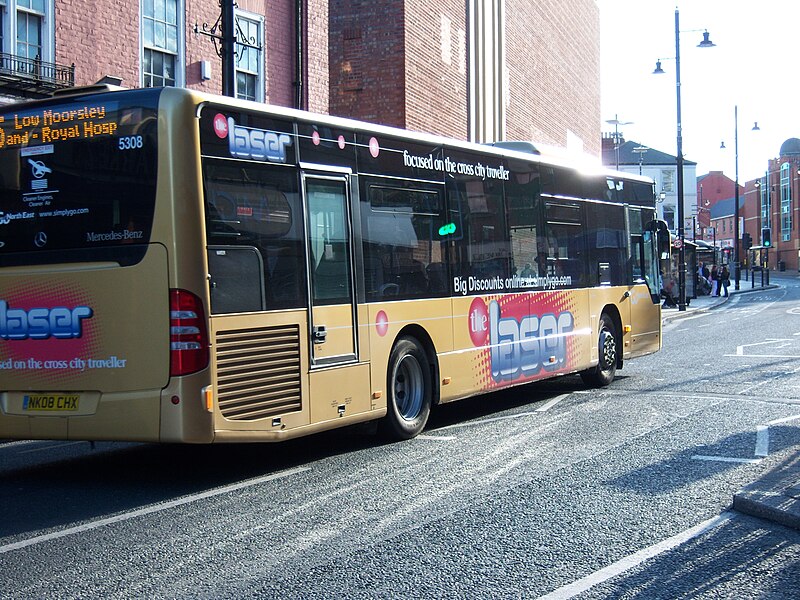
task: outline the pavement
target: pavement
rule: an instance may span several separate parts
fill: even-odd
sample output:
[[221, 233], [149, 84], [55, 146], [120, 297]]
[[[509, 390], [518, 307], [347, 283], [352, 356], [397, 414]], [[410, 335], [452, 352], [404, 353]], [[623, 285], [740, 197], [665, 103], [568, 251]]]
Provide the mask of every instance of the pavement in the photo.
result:
[[[800, 446], [781, 463], [757, 480], [735, 493], [733, 497], [733, 510], [795, 529], [800, 530]], [[729, 288], [729, 297], [700, 296], [689, 300], [685, 312], [675, 308], [663, 308], [662, 313], [662, 322], [668, 322], [711, 310], [727, 302], [735, 295], [777, 288], [785, 281], [800, 281], [800, 273], [770, 273], [770, 285], [761, 286], [760, 276], [757, 280], [754, 288], [750, 281], [740, 281], [740, 290], [734, 290], [733, 281]]]

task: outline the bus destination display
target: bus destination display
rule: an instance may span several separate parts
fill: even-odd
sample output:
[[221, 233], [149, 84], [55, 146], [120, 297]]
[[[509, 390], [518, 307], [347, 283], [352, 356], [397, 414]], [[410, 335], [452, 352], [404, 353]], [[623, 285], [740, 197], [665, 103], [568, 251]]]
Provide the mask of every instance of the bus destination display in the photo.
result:
[[88, 139], [115, 135], [119, 127], [116, 106], [108, 107], [104, 104], [73, 107], [44, 108], [36, 112], [28, 111], [0, 115], [0, 149], [42, 144], [50, 144], [68, 140]]

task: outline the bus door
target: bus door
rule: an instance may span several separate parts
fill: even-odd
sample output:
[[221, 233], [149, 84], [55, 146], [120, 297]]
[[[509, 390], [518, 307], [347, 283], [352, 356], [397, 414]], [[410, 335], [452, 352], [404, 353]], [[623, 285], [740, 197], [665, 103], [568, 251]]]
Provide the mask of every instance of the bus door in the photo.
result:
[[639, 302], [632, 306], [632, 312], [636, 310], [632, 322], [638, 326], [632, 333], [632, 338], [637, 341], [637, 351], [642, 352], [650, 352], [658, 350], [661, 345], [661, 291], [663, 284], [661, 273], [670, 256], [670, 235], [665, 222], [656, 220], [647, 223], [643, 228], [639, 250], [639, 258], [641, 266], [641, 278], [647, 286], [647, 296], [638, 296]]
[[366, 411], [370, 408], [369, 364], [359, 362], [359, 355], [354, 284], [354, 254], [350, 204], [349, 177], [345, 175], [303, 173], [303, 189], [305, 196], [308, 247], [309, 295], [309, 329], [311, 368], [310, 378], [312, 423]]

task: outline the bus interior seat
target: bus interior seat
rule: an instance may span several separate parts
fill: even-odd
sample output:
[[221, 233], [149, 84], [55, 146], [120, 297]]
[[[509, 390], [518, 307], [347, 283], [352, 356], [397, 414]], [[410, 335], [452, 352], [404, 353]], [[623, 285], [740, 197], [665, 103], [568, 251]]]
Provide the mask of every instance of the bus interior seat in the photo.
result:
[[291, 247], [283, 247], [277, 251], [273, 267], [270, 276], [269, 286], [270, 296], [278, 305], [282, 305], [285, 301], [296, 299], [302, 286], [303, 278], [302, 274], [304, 269], [301, 260], [302, 253]]
[[444, 292], [447, 290], [447, 271], [445, 263], [438, 262], [436, 263], [431, 263], [426, 267], [426, 271], [428, 280], [429, 291], [433, 293]]
[[403, 294], [418, 294], [428, 291], [428, 280], [426, 270], [421, 262], [414, 260], [407, 264], [403, 265], [399, 273], [399, 281], [400, 289]]

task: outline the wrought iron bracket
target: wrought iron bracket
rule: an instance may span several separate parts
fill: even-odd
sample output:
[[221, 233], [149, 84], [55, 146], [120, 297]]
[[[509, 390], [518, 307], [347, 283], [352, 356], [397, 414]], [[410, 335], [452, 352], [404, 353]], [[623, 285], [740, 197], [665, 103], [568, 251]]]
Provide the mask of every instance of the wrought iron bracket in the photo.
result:
[[[219, 0], [219, 4], [221, 11], [213, 25], [209, 25], [206, 21], [200, 26], [196, 21], [193, 28], [194, 35], [203, 35], [209, 37], [212, 41], [216, 53], [218, 57], [223, 58], [224, 54], [224, 43], [225, 39], [222, 32], [223, 28], [223, 17], [225, 13], [224, 0]], [[255, 37], [248, 37], [241, 26], [239, 19], [235, 17], [233, 32], [234, 37], [233, 44], [236, 60], [240, 59], [245, 47], [260, 51], [263, 49]], [[239, 4], [233, 3], [233, 9], [237, 8]]]

